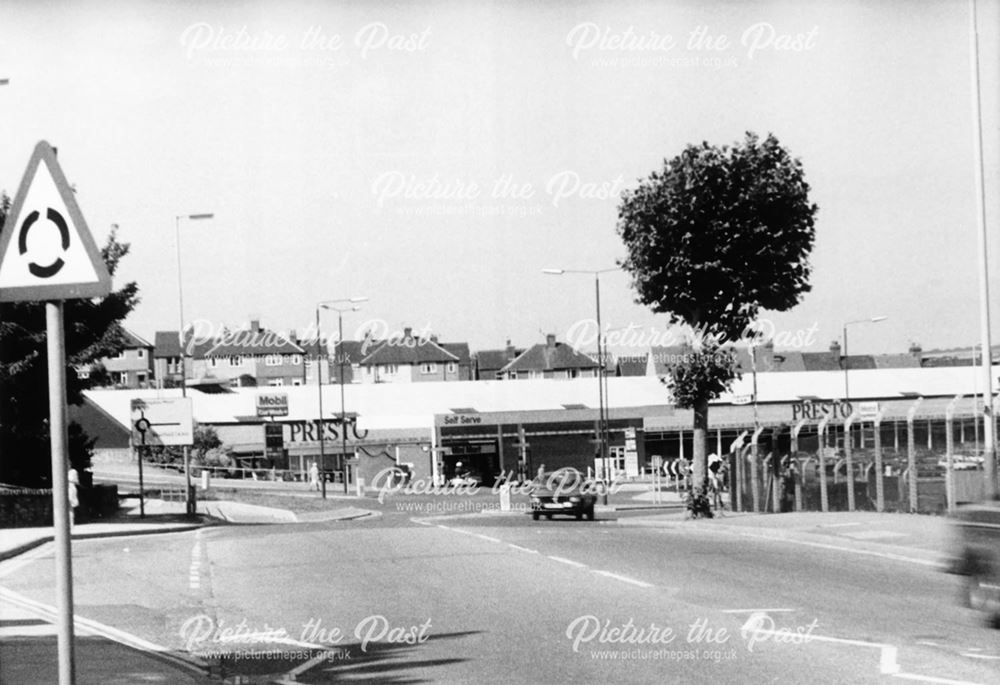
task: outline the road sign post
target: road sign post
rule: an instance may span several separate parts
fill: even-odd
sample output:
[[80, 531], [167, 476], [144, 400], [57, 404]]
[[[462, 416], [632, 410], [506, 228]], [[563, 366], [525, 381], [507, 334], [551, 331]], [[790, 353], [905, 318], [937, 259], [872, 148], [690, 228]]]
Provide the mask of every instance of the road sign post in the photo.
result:
[[63, 302], [47, 302], [45, 306], [48, 362], [51, 457], [52, 475], [54, 539], [56, 550], [56, 595], [59, 601], [57, 632], [59, 683], [71, 685], [74, 681], [75, 666], [73, 636], [73, 598], [70, 529], [70, 511], [68, 496], [68, 464], [67, 445], [65, 353], [63, 307]]
[[55, 149], [42, 140], [35, 147], [0, 235], [0, 302], [45, 301], [54, 536], [56, 591], [59, 605], [57, 621], [58, 671], [60, 685], [72, 685], [75, 679], [73, 620], [73, 601], [68, 474], [64, 300], [107, 296], [111, 290], [111, 278], [77, 205], [71, 188], [56, 159]]

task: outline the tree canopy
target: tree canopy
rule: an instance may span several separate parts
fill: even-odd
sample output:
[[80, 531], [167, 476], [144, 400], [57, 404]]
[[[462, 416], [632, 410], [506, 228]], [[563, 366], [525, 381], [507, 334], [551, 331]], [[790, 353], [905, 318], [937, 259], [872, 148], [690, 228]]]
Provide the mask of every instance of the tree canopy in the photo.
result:
[[[0, 483], [39, 487], [48, 485], [51, 469], [48, 417], [47, 362], [44, 303], [38, 302], [0, 303]], [[65, 341], [67, 365], [67, 403], [80, 404], [83, 393], [96, 379], [79, 379], [74, 369], [116, 354], [125, 346], [122, 322], [139, 301], [137, 283], [130, 282], [102, 298], [67, 300], [64, 306]], [[80, 470], [89, 466], [90, 449], [93, 443], [75, 423], [69, 426], [70, 465]], [[129, 252], [129, 244], [118, 241], [113, 229], [100, 253], [112, 277], [120, 262]], [[0, 231], [8, 229], [4, 224], [10, 208], [10, 198], [5, 194], [0, 197]]]
[[628, 251], [620, 265], [631, 275], [639, 302], [707, 334], [731, 340], [739, 338], [761, 310], [783, 311], [793, 307], [810, 288], [808, 257], [815, 239], [814, 222], [817, 208], [808, 198], [809, 189], [800, 161], [793, 158], [770, 133], [762, 142], [754, 133], [747, 133], [743, 141], [731, 146], [691, 145], [639, 183], [638, 187], [624, 193], [619, 209], [618, 231]]

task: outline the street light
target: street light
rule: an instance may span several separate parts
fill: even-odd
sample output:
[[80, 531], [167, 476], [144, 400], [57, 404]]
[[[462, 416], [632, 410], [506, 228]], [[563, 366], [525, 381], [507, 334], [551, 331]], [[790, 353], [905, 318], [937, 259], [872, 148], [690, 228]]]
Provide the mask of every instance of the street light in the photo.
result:
[[[211, 213], [197, 213], [199, 214], [175, 215], [175, 242], [177, 258], [177, 269], [179, 312], [179, 341], [181, 348], [180, 360], [181, 370], [181, 381], [182, 397], [186, 397], [186, 347], [184, 337], [184, 322], [182, 276], [180, 238], [179, 227], [181, 219], [194, 220], [212, 219], [215, 215]], [[191, 496], [192, 488], [190, 474], [190, 446], [186, 445], [183, 448], [183, 456], [186, 486], [185, 498], [187, 515], [192, 516], [195, 512]]]
[[[346, 453], [346, 432], [343, 371], [343, 341], [342, 312], [347, 311], [357, 311], [361, 308], [355, 304], [367, 301], [368, 297], [351, 297], [324, 301], [317, 304], [316, 311], [316, 326], [317, 330], [316, 357], [317, 382], [319, 411], [320, 463], [325, 467], [325, 444], [322, 402], [322, 372], [319, 354], [321, 336], [320, 331], [320, 308], [338, 312], [338, 324], [340, 352], [338, 356], [340, 394], [341, 398], [341, 424], [340, 429], [342, 441], [342, 451], [341, 460]], [[342, 463], [342, 473], [344, 493], [348, 492], [346, 465]], [[322, 497], [326, 499], [326, 482], [325, 473], [321, 479]]]
[[[583, 270], [548, 268], [542, 270], [543, 274], [552, 275], [577, 274], [593, 275], [595, 283], [596, 309], [596, 319], [598, 330], [598, 367], [599, 407], [598, 438], [599, 450], [604, 476], [608, 480], [610, 485], [607, 443], [608, 424], [605, 411], [604, 351], [602, 350], [600, 292], [600, 282], [599, 278], [601, 274], [619, 271], [621, 267], [615, 267], [598, 270]], [[605, 488], [603, 496], [603, 503], [607, 504], [609, 489]]]
[[849, 389], [848, 372], [849, 368], [848, 347], [848, 341], [847, 332], [848, 326], [863, 323], [877, 323], [885, 320], [889, 317], [883, 316], [875, 316], [867, 319], [862, 319], [845, 322], [843, 326], [843, 339], [844, 343], [843, 356], [844, 378], [845, 388], [845, 403], [849, 403]]

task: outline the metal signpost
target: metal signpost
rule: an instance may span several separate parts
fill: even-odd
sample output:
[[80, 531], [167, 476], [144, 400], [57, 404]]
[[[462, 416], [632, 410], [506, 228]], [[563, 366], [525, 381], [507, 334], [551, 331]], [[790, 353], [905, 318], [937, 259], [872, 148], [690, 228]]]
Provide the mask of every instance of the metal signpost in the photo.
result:
[[73, 605], [70, 524], [71, 511], [68, 500], [68, 443], [66, 405], [66, 369], [63, 300], [102, 297], [111, 293], [111, 278], [74, 198], [73, 192], [57, 161], [55, 149], [42, 140], [34, 149], [0, 238], [0, 302], [45, 301], [49, 399], [55, 557], [56, 570], [58, 670], [60, 685], [73, 685], [75, 678], [73, 631]]
[[131, 444], [136, 451], [139, 470], [140, 506], [140, 515], [144, 517], [144, 491], [142, 463], [146, 446], [177, 446], [190, 447], [193, 443], [193, 417], [192, 400], [188, 397], [169, 399], [132, 399], [131, 404]]

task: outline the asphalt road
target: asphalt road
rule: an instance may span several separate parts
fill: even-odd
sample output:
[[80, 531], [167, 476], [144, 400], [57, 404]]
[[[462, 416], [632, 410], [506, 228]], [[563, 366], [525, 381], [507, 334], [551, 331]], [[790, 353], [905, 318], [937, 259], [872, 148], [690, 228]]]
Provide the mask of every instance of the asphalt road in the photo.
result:
[[[208, 528], [192, 533], [74, 542], [76, 613], [159, 645], [177, 655], [210, 665], [216, 682], [462, 682], [853, 683], [914, 681], [991, 683], [1000, 680], [1000, 639], [954, 603], [956, 579], [924, 566], [718, 533], [692, 535], [682, 530], [623, 527], [609, 513], [592, 522], [530, 520], [527, 516], [453, 516], [428, 519], [388, 506], [380, 518], [354, 522]], [[0, 584], [32, 600], [53, 603], [51, 558], [42, 551], [0, 580]]]

